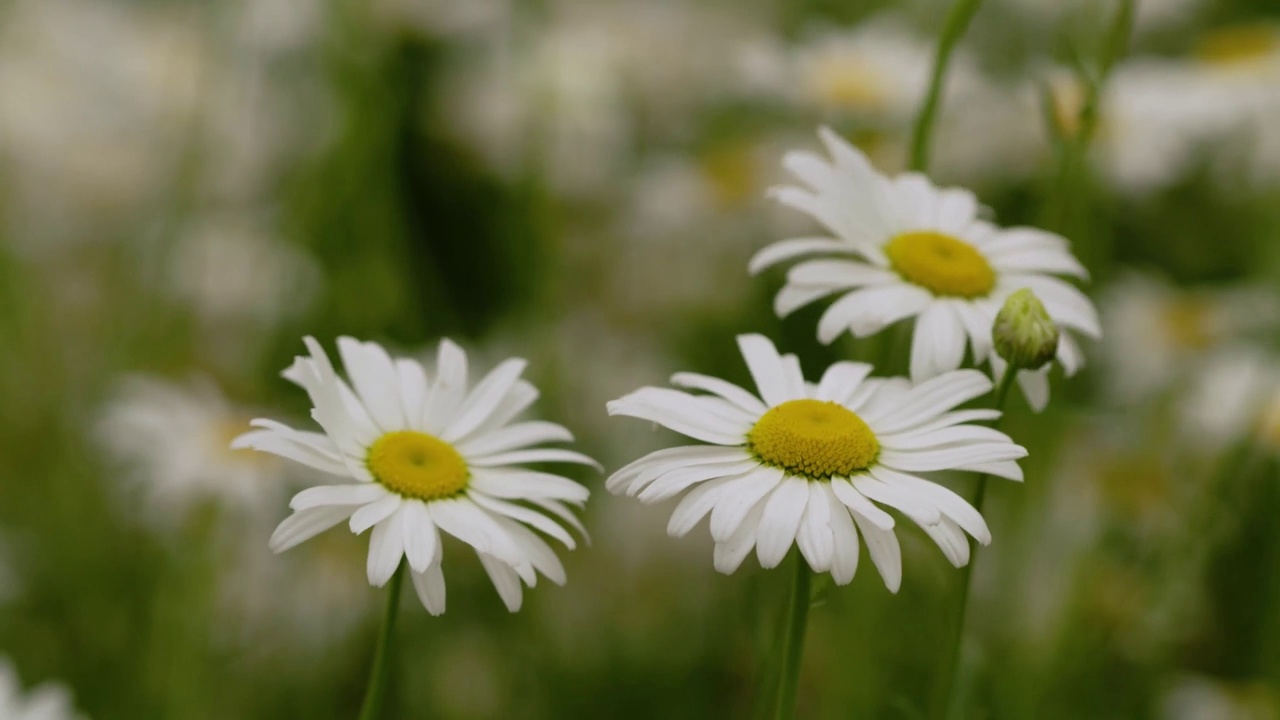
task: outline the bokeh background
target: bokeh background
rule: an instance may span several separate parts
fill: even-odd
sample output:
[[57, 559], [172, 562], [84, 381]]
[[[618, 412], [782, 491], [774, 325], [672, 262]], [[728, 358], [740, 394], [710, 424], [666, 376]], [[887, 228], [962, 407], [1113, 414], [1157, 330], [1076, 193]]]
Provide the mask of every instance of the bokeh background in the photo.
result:
[[[354, 718], [364, 686], [383, 597], [365, 581], [364, 539], [337, 529], [280, 557], [265, 542], [307, 476], [271, 457], [226, 449], [254, 415], [304, 421], [306, 397], [278, 376], [310, 333], [326, 343], [347, 333], [415, 355], [452, 336], [487, 364], [525, 356], [543, 393], [538, 412], [575, 430], [581, 448], [613, 468], [671, 439], [643, 423], [605, 418], [605, 401], [686, 368], [746, 381], [732, 336], [760, 330], [802, 356], [811, 376], [835, 358], [872, 359], [887, 373], [906, 369], [902, 335], [820, 347], [813, 338], [817, 307], [780, 322], [769, 310], [782, 273], [748, 278], [745, 261], [763, 244], [816, 229], [766, 198], [786, 149], [815, 147], [820, 123], [856, 141], [885, 172], [901, 170], [947, 2], [797, 0], [0, 0], [0, 655], [24, 688], [57, 681], [93, 720]], [[1016, 398], [1004, 428], [1029, 449], [1025, 484], [994, 484], [986, 508], [996, 542], [978, 555], [964, 668], [965, 718], [1280, 719], [1280, 345], [1280, 7], [1270, 0], [1139, 0], [1129, 50], [1100, 85], [1114, 0], [987, 0], [955, 57], [935, 140], [934, 179], [973, 188], [1002, 224], [1034, 223], [1066, 234], [1087, 266], [1108, 334], [1077, 378], [1056, 377], [1050, 409], [1035, 416]], [[405, 598], [388, 718], [751, 718], [788, 575], [747, 566], [731, 578], [713, 572], [705, 529], [679, 541], [665, 537], [666, 511], [607, 495], [597, 474], [579, 474], [595, 493], [583, 516], [594, 543], [567, 555], [568, 586], [541, 585], [509, 616], [472, 556], [451, 554], [448, 614], [436, 619]], [[911, 523], [900, 523], [906, 578], [891, 596], [869, 565], [813, 612], [800, 692], [801, 718], [926, 718], [938, 684], [961, 576]], [[971, 494], [973, 477], [953, 477], [952, 487]]]

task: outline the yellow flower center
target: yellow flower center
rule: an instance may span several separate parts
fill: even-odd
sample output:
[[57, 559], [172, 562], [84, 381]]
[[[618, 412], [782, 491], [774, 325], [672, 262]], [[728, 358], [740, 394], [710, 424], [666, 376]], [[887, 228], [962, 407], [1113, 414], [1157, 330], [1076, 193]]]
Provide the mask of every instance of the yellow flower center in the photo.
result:
[[1209, 348], [1215, 341], [1215, 318], [1211, 308], [1207, 303], [1192, 297], [1172, 300], [1163, 310], [1164, 326], [1169, 338], [1176, 347], [1191, 350]]
[[935, 295], [974, 298], [987, 295], [995, 285], [995, 273], [981, 253], [965, 242], [951, 236], [931, 231], [916, 231], [901, 234], [893, 238], [885, 247], [885, 251], [895, 271], [908, 281], [929, 290]]
[[1280, 34], [1274, 28], [1263, 25], [1225, 27], [1212, 32], [1202, 38], [1195, 49], [1195, 55], [1206, 64], [1222, 67], [1240, 66], [1253, 63], [1275, 53], [1280, 50]]
[[828, 479], [834, 476], [846, 476], [865, 469], [875, 461], [880, 448], [877, 438], [867, 424], [855, 413], [836, 403], [809, 399], [800, 399], [783, 403], [768, 410], [748, 433], [748, 446], [764, 463], [783, 469], [790, 473], [815, 479]]
[[851, 110], [874, 111], [883, 110], [888, 103], [889, 95], [883, 76], [874, 67], [854, 57], [839, 55], [817, 61], [807, 77], [808, 94], [824, 107]]
[[370, 447], [366, 465], [376, 480], [390, 490], [406, 497], [430, 501], [455, 495], [466, 488], [469, 474], [464, 459], [451, 445], [433, 436], [415, 431], [397, 431], [383, 435]]
[[755, 199], [758, 194], [761, 183], [760, 173], [750, 144], [741, 142], [733, 142], [707, 152], [701, 159], [701, 170], [711, 189], [714, 199], [720, 208], [736, 207], [749, 200]]

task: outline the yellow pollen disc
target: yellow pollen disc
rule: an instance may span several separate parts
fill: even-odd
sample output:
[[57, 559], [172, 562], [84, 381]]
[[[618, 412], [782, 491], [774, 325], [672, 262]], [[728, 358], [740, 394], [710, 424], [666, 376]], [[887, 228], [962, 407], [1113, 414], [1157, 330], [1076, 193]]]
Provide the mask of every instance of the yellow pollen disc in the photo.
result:
[[855, 413], [836, 403], [809, 399], [787, 401], [768, 410], [748, 433], [749, 448], [765, 463], [785, 470], [790, 473], [816, 479], [828, 479], [833, 476], [846, 476], [865, 469], [873, 463], [879, 452], [879, 443], [869, 426]]
[[455, 495], [467, 487], [468, 469], [462, 456], [449, 444], [431, 435], [414, 431], [398, 431], [383, 435], [370, 447], [367, 459], [368, 468], [378, 482], [390, 490], [405, 497], [427, 500], [435, 500]]
[[995, 285], [995, 273], [984, 257], [972, 246], [954, 237], [931, 231], [919, 231], [899, 234], [885, 246], [885, 251], [895, 271], [908, 281], [929, 290], [935, 295], [975, 298], [987, 295]]
[[1188, 297], [1171, 301], [1163, 310], [1164, 327], [1169, 338], [1177, 347], [1188, 349], [1202, 349], [1210, 347], [1215, 340], [1216, 318], [1210, 306], [1203, 301]]
[[1235, 66], [1247, 64], [1263, 59], [1280, 50], [1280, 34], [1274, 28], [1262, 25], [1223, 28], [1210, 33], [1201, 40], [1195, 50], [1195, 55], [1207, 64], [1221, 66]]
[[884, 109], [889, 100], [889, 92], [884, 79], [873, 67], [856, 59], [841, 56], [827, 59], [815, 66], [807, 80], [809, 94], [825, 107], [853, 110], [874, 111]]

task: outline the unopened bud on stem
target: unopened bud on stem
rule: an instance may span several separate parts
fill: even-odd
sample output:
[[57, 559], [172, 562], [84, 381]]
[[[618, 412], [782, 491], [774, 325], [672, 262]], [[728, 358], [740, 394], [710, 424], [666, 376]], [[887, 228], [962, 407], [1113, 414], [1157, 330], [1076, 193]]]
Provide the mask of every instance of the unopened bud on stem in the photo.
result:
[[1055, 357], [1059, 339], [1059, 330], [1039, 300], [1030, 289], [1024, 288], [1010, 294], [996, 317], [992, 330], [993, 343], [997, 354], [1013, 368], [1032, 370], [1041, 368]]

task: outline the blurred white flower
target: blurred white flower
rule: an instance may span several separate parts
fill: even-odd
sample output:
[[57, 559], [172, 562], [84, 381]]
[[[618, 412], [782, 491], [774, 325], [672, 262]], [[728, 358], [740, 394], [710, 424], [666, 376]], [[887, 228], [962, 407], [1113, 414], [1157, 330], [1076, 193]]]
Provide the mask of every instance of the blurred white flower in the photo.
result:
[[1200, 675], [1187, 675], [1177, 679], [1164, 694], [1159, 703], [1159, 720], [1277, 720], [1280, 716], [1280, 707], [1277, 703], [1273, 692], [1263, 683], [1252, 685], [1230, 682]]
[[1241, 441], [1262, 439], [1258, 433], [1274, 411], [1267, 406], [1276, 400], [1280, 389], [1280, 358], [1254, 347], [1236, 345], [1222, 348], [1203, 360], [1195, 369], [1185, 386], [1179, 386], [1178, 411], [1184, 437], [1194, 440], [1196, 447], [1206, 450], [1220, 449]]
[[1256, 332], [1265, 332], [1280, 324], [1280, 299], [1268, 288], [1233, 287], [1219, 290], [1189, 290], [1178, 288], [1155, 275], [1130, 273], [1108, 286], [1100, 295], [1102, 322], [1108, 341], [1100, 345], [1109, 397], [1123, 404], [1131, 404], [1148, 398], [1167, 389], [1194, 367], [1207, 354], [1226, 343]]
[[1280, 180], [1280, 136], [1275, 119], [1280, 112], [1280, 24], [1255, 24], [1215, 29], [1203, 35], [1191, 55], [1189, 71], [1200, 90], [1200, 102], [1217, 113], [1218, 124], [1216, 137], [1225, 151], [1215, 156], [1216, 168], [1226, 184], [1234, 184], [1243, 171], [1246, 180], [1267, 184]]
[[[1104, 22], [1109, 22], [1114, 15], [1116, 3], [1106, 0], [1077, 0], [1073, 2], [1061, 2], [1057, 0], [1004, 0], [1005, 4], [1019, 13], [1026, 19], [1046, 28], [1058, 28], [1071, 19], [1090, 21], [1098, 25]], [[1198, 10], [1206, 5], [1206, 0], [1143, 0], [1135, 3], [1134, 30], [1139, 34], [1178, 26], [1192, 20]]]
[[[783, 163], [805, 186], [782, 186], [772, 192], [779, 201], [814, 218], [836, 237], [786, 239], [763, 248], [750, 262], [751, 273], [803, 256], [822, 256], [793, 266], [774, 304], [780, 317], [833, 294], [841, 296], [821, 315], [816, 332], [821, 343], [830, 343], [845, 332], [864, 338], [902, 320], [914, 319], [910, 364], [912, 380], [920, 381], [960, 367], [970, 347], [976, 365], [990, 361], [995, 377], [1003, 377], [1006, 363], [992, 351], [992, 324], [1007, 295], [1021, 288], [1031, 288], [1061, 330], [1056, 359], [1069, 376], [1084, 364], [1084, 355], [1072, 333], [1097, 338], [1102, 333], [1093, 303], [1078, 289], [1056, 275], [1087, 278], [1088, 273], [1072, 255], [1064, 237], [1031, 227], [1000, 228], [979, 218], [976, 196], [962, 188], [938, 188], [919, 172], [890, 177], [878, 173], [865, 156], [826, 127], [819, 131], [831, 160], [809, 152], [789, 152]], [[1048, 369], [1019, 371], [1017, 380], [1033, 409], [1040, 410], [1049, 402]]]
[[733, 93], [739, 52], [762, 35], [737, 14], [681, 2], [613, 3], [552, 3], [544, 25], [516, 26], [495, 34], [481, 48], [468, 48], [459, 55], [464, 59], [446, 81], [447, 123], [494, 166], [507, 173], [536, 171], [546, 176], [556, 191], [573, 198], [597, 198], [614, 191], [627, 175], [637, 133], [643, 130], [677, 135], [688, 134], [697, 109]]
[[20, 0], [6, 5], [0, 28], [0, 94], [7, 99], [0, 106], [0, 162], [6, 170], [7, 190], [1, 200], [11, 239], [30, 251], [65, 242], [111, 237], [101, 224], [139, 211], [158, 201], [183, 155], [183, 145], [189, 138], [201, 96], [202, 80], [210, 68], [208, 50], [200, 34], [199, 16], [175, 6], [92, 2], [83, 0]]
[[[1145, 194], [1166, 188], [1189, 172], [1208, 141], [1223, 125], [1223, 112], [1209, 104], [1202, 85], [1196, 82], [1183, 63], [1174, 60], [1139, 58], [1121, 63], [1108, 78], [1099, 102], [1097, 121], [1090, 148], [1090, 161], [1113, 187], [1126, 193]], [[1049, 88], [1052, 94], [1056, 124], [1068, 138], [1077, 132], [1086, 92], [1078, 78], [1068, 71], [1049, 72]]]
[[796, 355], [780, 355], [768, 338], [745, 334], [737, 340], [761, 397], [716, 377], [677, 372], [672, 383], [704, 394], [646, 386], [608, 404], [608, 412], [657, 423], [702, 443], [658, 450], [624, 467], [608, 478], [607, 489], [654, 504], [689, 491], [673, 512], [667, 531], [674, 537], [684, 536], [709, 514], [716, 570], [732, 574], [754, 548], [762, 568], [777, 567], [794, 543], [814, 572], [830, 572], [837, 585], [851, 582], [858, 564], [859, 533], [887, 587], [896, 593], [901, 581], [901, 556], [892, 517], [874, 503], [878, 501], [907, 515], [930, 536], [956, 568], [966, 564], [971, 554], [966, 532], [984, 545], [992, 539], [983, 517], [960, 496], [918, 474], [947, 470], [974, 470], [1020, 481], [1023, 474], [1015, 461], [1027, 452], [997, 430], [967, 423], [998, 417], [995, 410], [951, 411], [957, 406], [992, 390], [990, 379], [973, 369], [946, 373], [914, 386], [903, 378], [869, 379], [871, 365], [848, 362], [832, 364], [818, 384], [805, 383]]
[[553, 537], [571, 549], [577, 545], [560, 521], [585, 531], [569, 506], [580, 506], [589, 496], [586, 488], [566, 478], [522, 467], [531, 463], [572, 463], [596, 465], [594, 460], [571, 450], [530, 446], [573, 439], [563, 426], [541, 421], [510, 423], [536, 400], [539, 391], [520, 377], [527, 362], [509, 358], [468, 389], [468, 362], [463, 350], [448, 340], [441, 341], [433, 383], [420, 362], [410, 359], [393, 360], [380, 345], [339, 337], [339, 351], [354, 388], [337, 375], [321, 345], [308, 336], [309, 357], [297, 357], [284, 376], [306, 390], [314, 405], [313, 417], [325, 432], [300, 431], [271, 420], [253, 420], [256, 429], [237, 438], [234, 446], [256, 449], [290, 459], [348, 483], [315, 486], [296, 495], [289, 505], [295, 512], [278, 526], [269, 543], [274, 551], [283, 552], [346, 520], [356, 535], [372, 528], [367, 565], [368, 583], [381, 588], [407, 560], [419, 599], [433, 616], [445, 612], [442, 531], [473, 547], [507, 608], [514, 613], [522, 606], [523, 584], [534, 587], [539, 573], [558, 584], [565, 583], [564, 568], [554, 551], [532, 528]]
[[182, 384], [148, 376], [134, 376], [123, 379], [96, 421], [94, 430], [106, 453], [124, 469], [122, 477], [143, 496], [147, 520], [160, 529], [171, 529], [182, 522], [190, 508], [202, 502], [214, 502], [250, 516], [273, 511], [284, 492], [285, 467], [276, 460], [227, 446], [242, 429], [250, 413], [229, 403], [211, 380], [198, 376]]
[[[816, 110], [828, 121], [851, 118], [877, 125], [893, 127], [909, 120], [918, 109], [929, 81], [933, 55], [933, 41], [914, 32], [897, 18], [886, 16], [868, 20], [848, 29], [828, 29], [816, 32], [790, 52], [789, 69], [777, 91], [791, 101]], [[975, 80], [975, 70], [969, 57], [962, 51], [954, 56], [945, 91], [949, 96], [968, 87]]]
[[84, 720], [83, 716], [76, 712], [70, 692], [61, 684], [48, 681], [28, 692], [24, 692], [16, 672], [7, 658], [0, 657], [0, 718], [7, 720]]
[[206, 323], [243, 323], [270, 327], [280, 320], [296, 316], [307, 309], [319, 290], [320, 274], [315, 262], [304, 250], [273, 235], [264, 221], [240, 214], [228, 214], [194, 220], [174, 243], [169, 260], [168, 289], [171, 294], [189, 305], [198, 317]]

